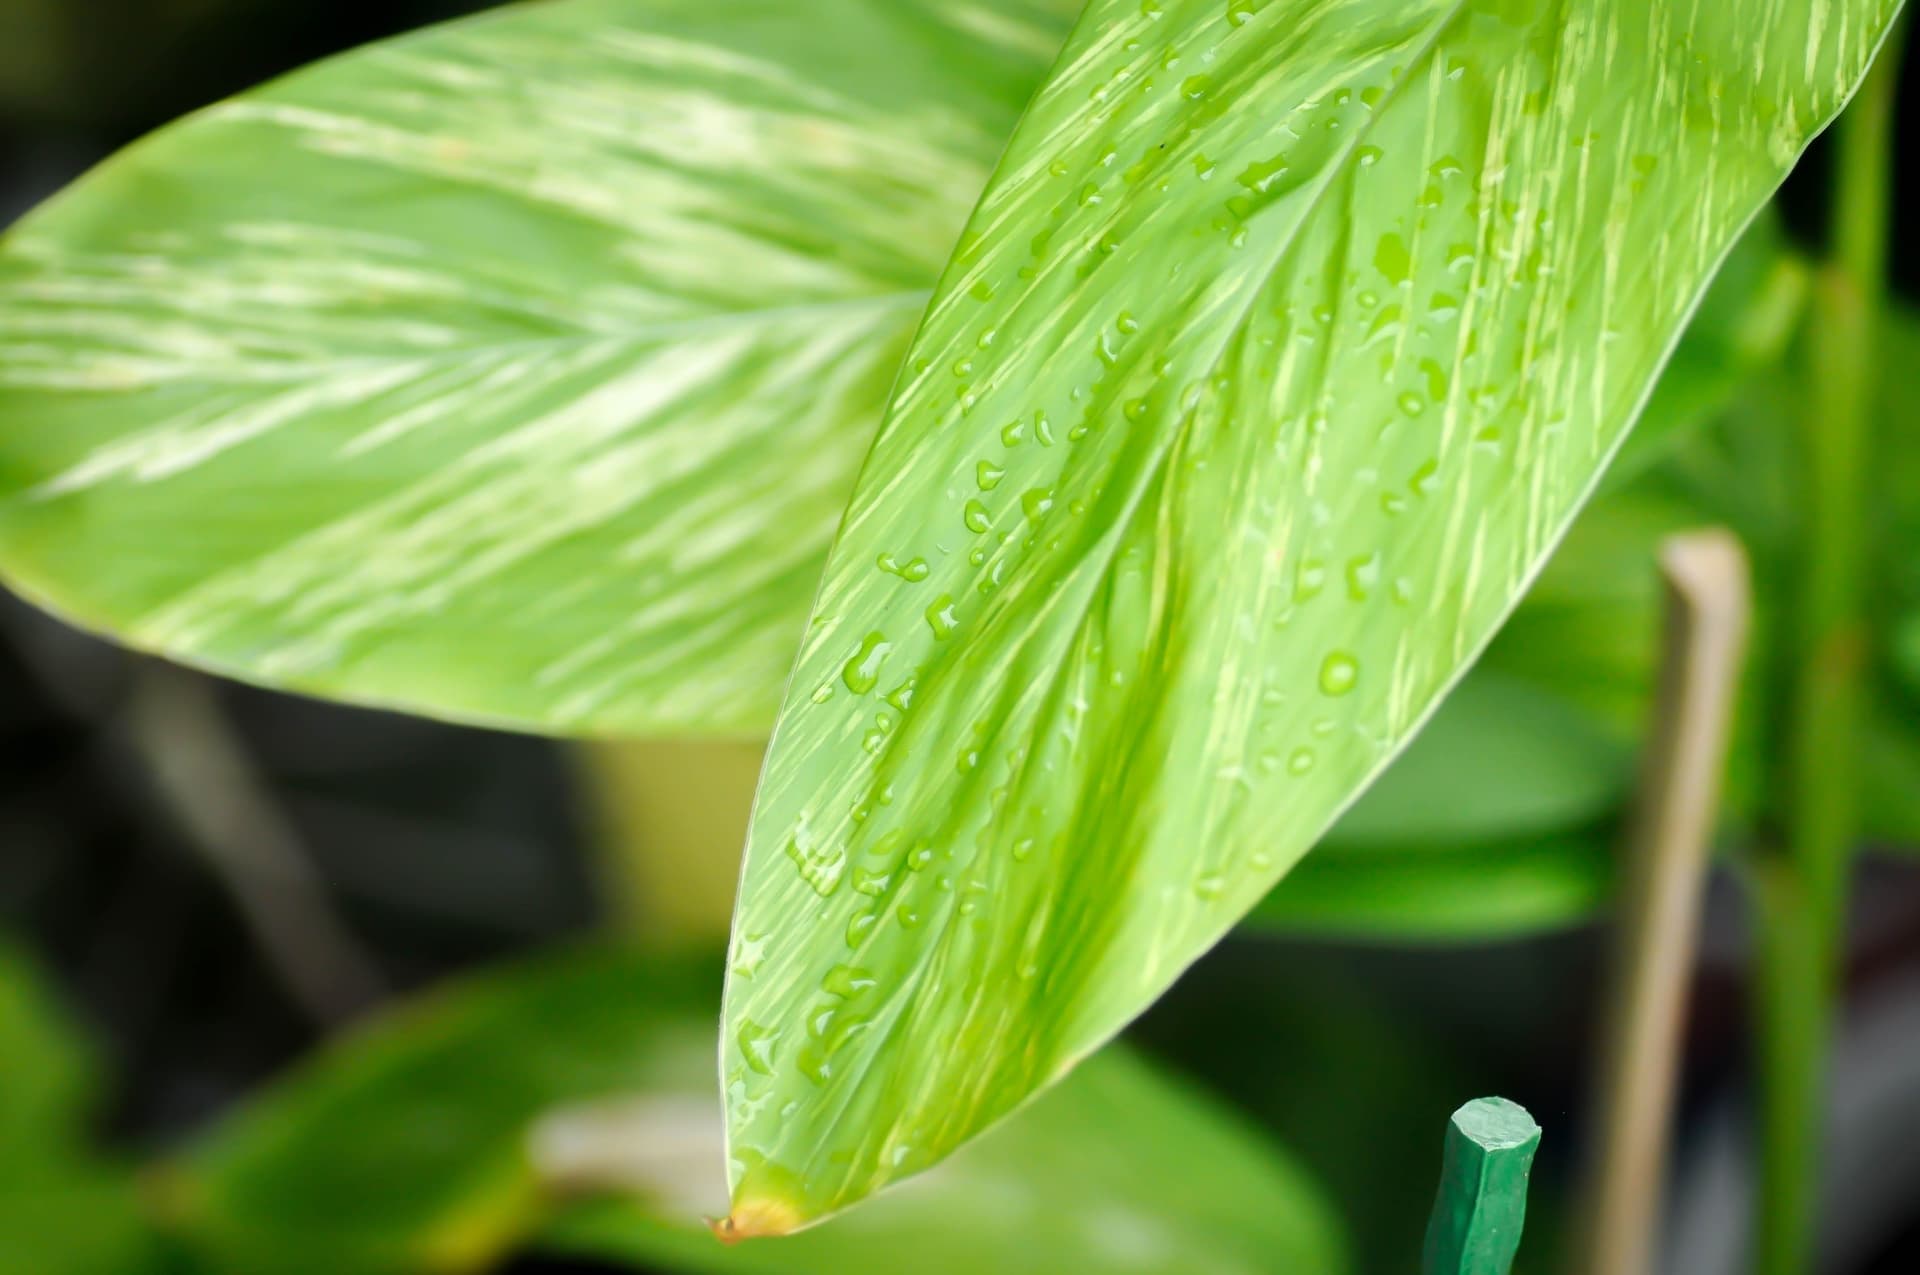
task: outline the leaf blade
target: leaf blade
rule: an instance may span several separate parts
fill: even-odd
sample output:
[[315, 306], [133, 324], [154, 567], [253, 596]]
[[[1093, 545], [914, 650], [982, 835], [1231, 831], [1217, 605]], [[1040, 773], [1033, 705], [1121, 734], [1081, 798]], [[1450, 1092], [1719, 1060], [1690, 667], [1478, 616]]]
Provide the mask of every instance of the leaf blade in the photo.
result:
[[168, 129], [111, 161], [13, 230], [0, 256], [0, 567], [33, 601], [141, 648], [270, 685], [446, 716], [555, 731], [761, 733], [771, 719], [838, 510], [944, 253], [1063, 28], [1067, 0], [833, 0], [803, 12], [733, 0], [565, 0], [447, 25], [327, 62]]
[[[1825, 4], [1797, 7], [1765, 31], [1768, 79], [1751, 78], [1751, 39], [1727, 17], [1608, 5], [1093, 2], [1010, 146], [931, 305], [836, 544], [761, 787], [738, 914], [726, 1027], [782, 1051], [765, 1069], [725, 1048], [737, 1224], [748, 1233], [806, 1225], [923, 1166], [1031, 1097], [1127, 1021], [1264, 893], [1400, 747], [1487, 641], [1599, 477], [1719, 260], [1862, 71], [1896, 6], [1857, 3], [1841, 38]], [[917, 582], [875, 573], [878, 554], [927, 563]], [[1744, 92], [1765, 109], [1737, 120], [1715, 106]]]

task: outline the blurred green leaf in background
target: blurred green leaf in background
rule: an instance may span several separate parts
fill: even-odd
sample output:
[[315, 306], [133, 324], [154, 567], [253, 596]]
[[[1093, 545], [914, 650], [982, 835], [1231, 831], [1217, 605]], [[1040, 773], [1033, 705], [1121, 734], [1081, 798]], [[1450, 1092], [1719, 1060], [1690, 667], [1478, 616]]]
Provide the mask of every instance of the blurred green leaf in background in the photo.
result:
[[721, 1114], [711, 1075], [711, 1028], [719, 997], [719, 962], [584, 948], [445, 990], [343, 1041], [216, 1132], [175, 1169], [176, 1221], [189, 1246], [216, 1271], [244, 1275], [374, 1275], [382, 1272], [479, 1270], [522, 1243], [691, 1271], [827, 1273], [895, 1267], [910, 1252], [913, 1268], [931, 1273], [1161, 1270], [1176, 1275], [1339, 1274], [1347, 1269], [1342, 1236], [1318, 1190], [1282, 1153], [1143, 1061], [1118, 1048], [937, 1175], [788, 1245], [727, 1248], [715, 1243], [705, 1221], [725, 1211]]
[[8, 943], [0, 942], [0, 1193], [0, 1270], [47, 1275], [135, 1275], [155, 1260], [150, 1238], [140, 1219], [132, 1174], [98, 1157], [89, 1145], [98, 1087], [95, 1060], [88, 1045], [71, 1026], [34, 963]]

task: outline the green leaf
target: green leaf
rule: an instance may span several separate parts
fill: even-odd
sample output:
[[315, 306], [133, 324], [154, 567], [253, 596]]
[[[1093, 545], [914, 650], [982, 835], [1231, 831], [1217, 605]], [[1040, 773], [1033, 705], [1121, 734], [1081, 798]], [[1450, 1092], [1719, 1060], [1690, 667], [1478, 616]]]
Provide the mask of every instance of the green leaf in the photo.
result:
[[1920, 417], [1920, 380], [1913, 371], [1920, 363], [1920, 311], [1911, 306], [1893, 305], [1886, 314], [1882, 325], [1881, 378], [1876, 402], [1879, 416], [1874, 457], [1881, 474], [1876, 494], [1881, 497], [1876, 529], [1880, 537], [1879, 577], [1889, 584], [1889, 595], [1881, 604], [1896, 613], [1894, 635], [1896, 668], [1913, 694], [1920, 695], [1920, 555], [1914, 551], [1920, 544], [1920, 448], [1912, 444]]
[[1462, 683], [1421, 733], [1329, 833], [1318, 851], [1290, 873], [1247, 917], [1248, 924], [1266, 930], [1419, 942], [1510, 937], [1582, 921], [1606, 905], [1615, 881], [1610, 832], [1600, 826], [1617, 814], [1632, 788], [1631, 749], [1596, 718], [1552, 693], [1493, 669], [1479, 669]]
[[1895, 624], [1892, 634], [1893, 659], [1897, 670], [1911, 689], [1920, 693], [1920, 613], [1904, 617]]
[[1298, 1170], [1228, 1118], [1120, 1050], [1102, 1056], [1084, 1076], [918, 1187], [794, 1244], [728, 1249], [714, 1241], [702, 1218], [725, 1208], [721, 1115], [712, 1084], [711, 1031], [720, 974], [715, 964], [594, 948], [481, 977], [355, 1033], [243, 1111], [178, 1169], [179, 1228], [195, 1251], [216, 1270], [257, 1275], [339, 1275], [480, 1269], [542, 1232], [546, 1246], [684, 1270], [809, 1272], [891, 1268], [909, 1250], [923, 1270], [1087, 1271], [1168, 1270], [1206, 1275], [1281, 1270], [1337, 1275], [1346, 1268], [1337, 1230], [1317, 1192]]
[[[738, 1232], [772, 1234], [812, 1223], [933, 1162], [1034, 1095], [1120, 1028], [1269, 890], [1406, 740], [1504, 618], [1617, 447], [1716, 265], [1860, 75], [1897, 6], [1892, 0], [1804, 1], [1756, 17], [1721, 6], [1460, 0], [1094, 0], [1015, 135], [932, 302], [834, 548], [759, 794], [737, 923], [723, 1038]], [[909, 580], [876, 564], [925, 562]]]
[[[1310, 1275], [1347, 1269], [1335, 1224], [1309, 1180], [1244, 1127], [1243, 1119], [1218, 1110], [1116, 1046], [1095, 1057], [1070, 1081], [925, 1180], [824, 1226], [780, 1242], [721, 1248], [628, 1202], [601, 1202], [563, 1219], [545, 1246], [580, 1254], [690, 1270], [815, 1275], [896, 1268], [906, 1253], [920, 1275], [962, 1275], [1150, 1270], [1167, 1275], [1265, 1275], [1277, 1271]], [[715, 1161], [715, 1200], [723, 1205], [726, 1193]]]
[[180, 1165], [174, 1195], [181, 1225], [196, 1250], [223, 1271], [344, 1275], [356, 1272], [475, 1269], [498, 1257], [538, 1225], [547, 1206], [527, 1146], [537, 1118], [562, 1104], [634, 1093], [698, 1094], [711, 1085], [711, 1018], [717, 975], [705, 961], [653, 959], [590, 951], [550, 958], [417, 1003], [334, 1045], [288, 1081], [247, 1106]]
[[0, 1118], [0, 1270], [47, 1275], [128, 1275], [147, 1268], [153, 1256], [131, 1176], [97, 1159], [87, 1141], [98, 1084], [96, 1061], [48, 987], [34, 961], [0, 941]]
[[833, 526], [939, 265], [1063, 31], [1073, 0], [571, 0], [513, 8], [347, 55], [197, 116], [133, 147], [25, 220], [0, 249], [0, 572], [36, 603], [146, 650], [274, 686], [448, 716], [565, 731], [763, 732], [771, 722]]
[[1501, 842], [1381, 848], [1330, 844], [1307, 859], [1250, 912], [1246, 924], [1256, 929], [1410, 943], [1481, 941], [1522, 936], [1588, 921], [1610, 902], [1617, 882], [1611, 838], [1599, 830], [1575, 830]]
[[[9, 1148], [66, 1148], [79, 1142], [79, 1133], [93, 1103], [97, 1082], [93, 1058], [56, 1003], [35, 964], [5, 941], [0, 941], [0, 1072], [7, 1079], [0, 1086], [0, 1145]], [[31, 1157], [13, 1154], [0, 1156], [0, 1175], [23, 1164]]]
[[1607, 489], [1619, 489], [1669, 452], [1678, 440], [1717, 417], [1731, 405], [1756, 370], [1779, 364], [1804, 312], [1809, 282], [1809, 266], [1791, 252], [1780, 218], [1771, 214], [1760, 217], [1745, 233], [1705, 294], [1683, 340], [1664, 369], [1640, 420], [1621, 447], [1606, 476]]
[[1351, 844], [1380, 845], [1517, 838], [1592, 821], [1612, 810], [1629, 791], [1632, 775], [1630, 751], [1587, 714], [1576, 710], [1559, 698], [1492, 669], [1467, 678], [1419, 736], [1327, 835], [1328, 847]]

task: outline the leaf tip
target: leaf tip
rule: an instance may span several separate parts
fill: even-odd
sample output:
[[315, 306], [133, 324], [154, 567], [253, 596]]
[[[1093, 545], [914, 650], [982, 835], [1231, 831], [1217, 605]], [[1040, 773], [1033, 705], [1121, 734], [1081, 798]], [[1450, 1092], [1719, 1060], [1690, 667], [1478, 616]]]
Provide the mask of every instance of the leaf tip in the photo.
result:
[[742, 1197], [736, 1199], [728, 1217], [710, 1221], [709, 1227], [722, 1243], [733, 1245], [747, 1239], [775, 1237], [792, 1233], [805, 1225], [801, 1210], [790, 1201], [775, 1197]]

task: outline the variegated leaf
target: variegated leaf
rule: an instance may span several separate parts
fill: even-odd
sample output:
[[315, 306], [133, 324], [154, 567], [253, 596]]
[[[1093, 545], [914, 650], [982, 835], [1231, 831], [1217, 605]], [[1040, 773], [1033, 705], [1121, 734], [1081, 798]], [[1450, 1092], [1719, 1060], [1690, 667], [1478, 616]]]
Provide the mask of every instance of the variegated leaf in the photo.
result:
[[1071, 0], [565, 0], [513, 8], [346, 56], [214, 109], [136, 145], [23, 222], [0, 249], [0, 571], [30, 599], [139, 647], [254, 680], [342, 698], [548, 730], [763, 732], [773, 717], [832, 529], [932, 281], [1009, 130], [1063, 36]]
[[1779, 0], [1747, 6], [1617, 0], [1093, 0], [1010, 146], [933, 300], [838, 539], [762, 783], [735, 930], [724, 1052], [739, 1233], [802, 1227], [930, 1164], [1043, 1089], [1129, 1020], [1265, 893], [1407, 740], [1505, 617], [1617, 449], [1715, 267], [1811, 137], [1847, 99], [1898, 8], [1897, 0]]

